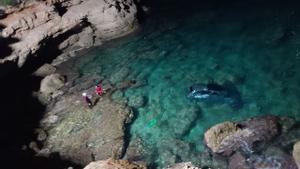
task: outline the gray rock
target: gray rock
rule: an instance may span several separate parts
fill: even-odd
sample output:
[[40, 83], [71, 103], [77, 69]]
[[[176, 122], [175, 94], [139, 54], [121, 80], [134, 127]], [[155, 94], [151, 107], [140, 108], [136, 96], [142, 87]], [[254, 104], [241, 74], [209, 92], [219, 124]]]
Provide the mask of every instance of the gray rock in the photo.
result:
[[75, 161], [80, 164], [85, 165], [94, 160], [103, 160], [112, 157], [119, 160], [123, 154], [125, 149], [124, 145], [125, 131], [127, 125], [131, 120], [133, 114], [130, 108], [113, 102], [106, 96], [101, 97], [97, 103], [91, 109], [86, 107], [81, 104], [77, 104], [77, 99], [81, 99], [81, 96], [69, 95], [64, 95], [49, 111], [53, 114], [60, 114], [60, 121], [57, 121], [55, 125], [47, 128], [48, 136], [43, 148], [49, 148], [50, 153], [59, 152], [62, 157]]
[[108, 160], [104, 160], [92, 162], [85, 167], [83, 168], [86, 169], [146, 169], [147, 167], [143, 165], [132, 162], [130, 162], [126, 160], [120, 160], [106, 159]]
[[54, 73], [56, 70], [57, 69], [53, 66], [49, 64], [44, 64], [44, 65], [37, 69], [33, 74], [33, 75], [41, 77], [45, 77], [49, 75]]
[[43, 95], [48, 96], [49, 96], [59, 89], [64, 86], [65, 82], [65, 78], [62, 75], [58, 74], [52, 74], [47, 76], [41, 81], [40, 90], [40, 91]]

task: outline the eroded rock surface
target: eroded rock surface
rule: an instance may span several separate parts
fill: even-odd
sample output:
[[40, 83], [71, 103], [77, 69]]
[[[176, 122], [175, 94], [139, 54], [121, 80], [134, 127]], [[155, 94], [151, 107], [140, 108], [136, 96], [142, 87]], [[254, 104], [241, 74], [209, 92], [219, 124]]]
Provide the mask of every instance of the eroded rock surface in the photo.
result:
[[[92, 99], [95, 105], [91, 109], [84, 105], [80, 92], [78, 95], [72, 94], [62, 96], [56, 104], [49, 111], [45, 116], [45, 119], [49, 117], [57, 116], [58, 119], [53, 123], [49, 123], [45, 120], [42, 126], [47, 130], [48, 136], [43, 148], [49, 150], [48, 153], [57, 152], [64, 158], [69, 159], [78, 163], [85, 165], [94, 160], [103, 160], [111, 157], [115, 159], [121, 158], [123, 156], [125, 149], [125, 134], [126, 126], [131, 120], [133, 114], [130, 108], [123, 105], [112, 102], [106, 95], [98, 99], [96, 95]], [[86, 92], [91, 93], [94, 88], [92, 88]]]
[[204, 139], [207, 146], [215, 153], [225, 155], [230, 155], [237, 150], [241, 150], [246, 152], [250, 152], [254, 151], [254, 148], [260, 148], [257, 146], [268, 143], [273, 137], [279, 134], [278, 123], [278, 119], [273, 116], [265, 116], [263, 117], [259, 117], [251, 118], [248, 120], [239, 123], [227, 122], [216, 125], [209, 129], [205, 134]]
[[[51, 48], [59, 50], [67, 48], [74, 51], [83, 48], [89, 47], [95, 44], [101, 44], [103, 41], [118, 37], [128, 33], [135, 29], [137, 24], [136, 19], [136, 7], [133, 0], [53, 0], [45, 0], [43, 1], [30, 1], [18, 7], [6, 9], [5, 13], [6, 15], [0, 21], [0, 23], [4, 28], [1, 33], [3, 38], [12, 38], [17, 39], [15, 43], [9, 44], [13, 51], [7, 56], [2, 56], [0, 59], [0, 63], [4, 63], [11, 62], [16, 63], [20, 68], [29, 58], [36, 57], [43, 57], [39, 51], [46, 46], [51, 46]], [[56, 60], [56, 65], [65, 59]], [[54, 56], [55, 55], [54, 51], [52, 51]]]
[[107, 160], [92, 162], [85, 167], [84, 169], [146, 169], [146, 166], [145, 166], [131, 162], [130, 162], [126, 160], [117, 160], [109, 159]]

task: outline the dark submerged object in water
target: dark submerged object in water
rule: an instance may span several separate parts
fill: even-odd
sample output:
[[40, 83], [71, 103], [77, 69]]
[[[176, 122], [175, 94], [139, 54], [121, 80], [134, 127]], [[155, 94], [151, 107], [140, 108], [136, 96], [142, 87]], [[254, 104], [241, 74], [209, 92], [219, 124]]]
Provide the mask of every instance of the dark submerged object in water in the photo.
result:
[[236, 109], [242, 108], [243, 104], [240, 93], [237, 90], [232, 84], [233, 83], [226, 83], [228, 84], [221, 85], [214, 83], [210, 83], [206, 84], [195, 84], [189, 87], [189, 88], [187, 96], [189, 99], [202, 101], [208, 104], [227, 104], [234, 108], [238, 108]]

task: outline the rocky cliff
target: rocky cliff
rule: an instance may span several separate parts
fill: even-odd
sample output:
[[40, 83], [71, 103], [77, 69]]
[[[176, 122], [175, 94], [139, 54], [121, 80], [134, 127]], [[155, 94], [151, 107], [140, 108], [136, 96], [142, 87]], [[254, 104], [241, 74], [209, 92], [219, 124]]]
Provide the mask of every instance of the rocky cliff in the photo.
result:
[[[124, 35], [134, 30], [137, 26], [136, 16], [137, 10], [133, 0], [47, 0], [42, 1], [30, 1], [15, 7], [6, 8], [1, 17], [0, 23], [2, 50], [0, 58], [0, 66], [7, 64], [14, 65], [14, 67], [21, 67], [32, 58], [47, 57], [43, 60], [51, 61], [59, 55], [62, 50], [67, 51], [74, 51], [100, 44], [104, 41]], [[66, 54], [56, 60], [54, 64], [64, 61], [68, 54]], [[49, 49], [53, 53], [49, 55]], [[48, 53], [46, 56], [44, 53]]]

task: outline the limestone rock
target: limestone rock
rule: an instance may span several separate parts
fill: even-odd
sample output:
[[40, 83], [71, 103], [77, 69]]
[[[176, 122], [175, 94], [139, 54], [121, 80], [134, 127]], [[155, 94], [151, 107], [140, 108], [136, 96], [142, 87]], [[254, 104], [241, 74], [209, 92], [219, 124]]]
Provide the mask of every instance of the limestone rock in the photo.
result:
[[260, 148], [266, 144], [275, 136], [279, 133], [278, 126], [278, 119], [273, 116], [265, 116], [259, 117], [251, 118], [245, 121], [238, 123], [227, 122], [219, 124], [213, 127], [206, 131], [204, 139], [207, 146], [215, 153], [227, 156], [227, 155], [231, 155], [234, 151], [239, 150], [243, 151], [247, 153], [250, 153], [256, 149]]
[[56, 70], [57, 69], [53, 66], [49, 64], [44, 64], [44, 65], [37, 69], [33, 74], [33, 75], [41, 77], [45, 77], [49, 75], [54, 73]]
[[146, 166], [145, 166], [138, 164], [130, 162], [126, 160], [119, 160], [107, 159], [109, 160], [104, 160], [100, 161], [92, 162], [85, 167], [84, 169], [146, 169]]
[[[52, 115], [57, 114], [61, 120], [54, 125], [47, 131], [48, 135], [47, 139], [44, 145], [43, 149], [49, 149], [50, 153], [59, 152], [62, 158], [69, 159], [83, 165], [85, 165], [94, 160], [103, 160], [109, 158], [120, 159], [125, 151], [125, 140], [124, 142], [126, 125], [131, 121], [133, 114], [130, 108], [124, 105], [118, 104], [111, 101], [108, 96], [102, 96], [97, 102], [93, 101], [95, 104], [91, 109], [86, 107], [81, 101], [81, 93], [78, 95], [65, 95], [50, 109]], [[90, 88], [93, 92], [94, 87]], [[90, 89], [86, 92], [90, 93]]]
[[225, 123], [218, 124], [214, 126], [207, 131], [205, 132], [204, 137], [206, 144], [213, 152], [219, 152], [219, 149], [222, 142], [226, 137], [230, 137], [231, 136], [235, 133], [241, 130], [238, 126], [237, 128], [237, 124], [232, 122], [223, 122]]
[[[5, 57], [0, 59], [0, 64], [5, 63], [12, 62], [22, 67], [29, 57], [43, 57], [43, 54], [36, 55], [39, 50], [43, 47], [49, 45], [54, 49], [63, 49], [70, 47], [78, 46], [84, 48], [96, 44], [100, 44], [104, 41], [124, 35], [134, 30], [137, 26], [136, 16], [137, 10], [133, 0], [88, 0], [84, 1], [76, 0], [49, 0], [45, 1], [29, 1], [18, 7], [14, 7], [6, 10], [0, 21], [0, 24], [5, 27], [1, 33], [4, 38], [14, 38], [18, 41], [10, 45], [12, 53]], [[57, 46], [53, 46], [53, 40]]]
[[48, 96], [52, 94], [57, 90], [61, 88], [65, 83], [65, 79], [62, 75], [58, 74], [53, 74], [46, 76], [41, 82], [40, 91], [42, 94]]
[[293, 147], [293, 157], [295, 161], [297, 164], [298, 168], [300, 168], [300, 141], [299, 141], [295, 143]]

